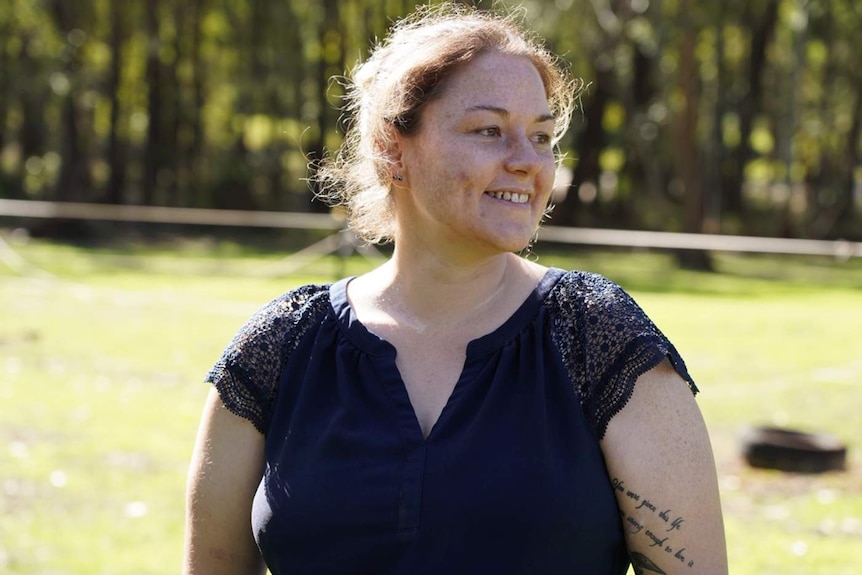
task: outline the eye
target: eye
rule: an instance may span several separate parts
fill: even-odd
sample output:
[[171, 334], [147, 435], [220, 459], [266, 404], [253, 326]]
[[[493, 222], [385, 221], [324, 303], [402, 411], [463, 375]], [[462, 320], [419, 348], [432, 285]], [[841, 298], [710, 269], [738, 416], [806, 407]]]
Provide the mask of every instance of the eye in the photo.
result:
[[487, 126], [489, 127], [484, 127], [477, 130], [477, 133], [483, 136], [493, 137], [497, 137], [501, 135], [501, 131], [499, 127], [495, 126]]
[[550, 146], [552, 142], [552, 138], [550, 134], [541, 132], [534, 135], [533, 140], [535, 144], [542, 146]]

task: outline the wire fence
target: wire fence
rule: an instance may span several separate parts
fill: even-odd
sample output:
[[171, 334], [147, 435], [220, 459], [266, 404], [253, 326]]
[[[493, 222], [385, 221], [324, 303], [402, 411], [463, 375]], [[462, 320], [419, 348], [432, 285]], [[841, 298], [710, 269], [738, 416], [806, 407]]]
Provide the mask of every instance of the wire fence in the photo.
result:
[[[344, 230], [344, 220], [328, 214], [165, 207], [0, 199], [0, 217], [94, 220], [187, 225], [254, 227], [327, 230], [337, 233]], [[765, 253], [795, 255], [829, 256], [842, 260], [862, 256], [862, 243], [842, 240], [819, 240], [709, 234], [702, 234], [547, 226], [543, 226], [539, 233], [539, 242], [546, 243], [682, 250]], [[334, 246], [343, 246], [343, 242], [329, 242]]]

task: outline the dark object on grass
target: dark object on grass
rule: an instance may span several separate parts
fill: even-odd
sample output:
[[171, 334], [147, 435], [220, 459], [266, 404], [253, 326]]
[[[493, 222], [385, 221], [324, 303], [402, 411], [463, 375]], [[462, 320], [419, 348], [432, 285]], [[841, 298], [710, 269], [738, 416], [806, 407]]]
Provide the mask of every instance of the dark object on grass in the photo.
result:
[[784, 471], [807, 473], [816, 473], [846, 469], [846, 446], [833, 436], [819, 433], [811, 433], [772, 427], [757, 427], [748, 431], [743, 438], [743, 455], [751, 467], [774, 469]]

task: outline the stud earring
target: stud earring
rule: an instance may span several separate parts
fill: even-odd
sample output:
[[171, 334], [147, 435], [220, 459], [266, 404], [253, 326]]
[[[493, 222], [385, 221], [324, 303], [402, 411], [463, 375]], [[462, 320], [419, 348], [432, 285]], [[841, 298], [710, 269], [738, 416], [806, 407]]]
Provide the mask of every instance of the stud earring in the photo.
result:
[[392, 179], [396, 181], [400, 182], [404, 181], [404, 177], [399, 174], [392, 174]]

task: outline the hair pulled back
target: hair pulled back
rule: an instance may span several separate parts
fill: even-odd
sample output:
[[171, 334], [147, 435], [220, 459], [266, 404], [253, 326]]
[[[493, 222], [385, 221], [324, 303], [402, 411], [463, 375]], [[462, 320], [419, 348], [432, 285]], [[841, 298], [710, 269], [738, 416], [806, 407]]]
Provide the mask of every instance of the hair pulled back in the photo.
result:
[[581, 83], [573, 80], [559, 58], [545, 49], [535, 37], [518, 24], [516, 14], [502, 15], [448, 3], [432, 7], [424, 6], [394, 25], [386, 39], [373, 48], [370, 57], [354, 69], [347, 84], [344, 111], [349, 114], [349, 127], [339, 152], [319, 164], [315, 178], [319, 186], [318, 196], [331, 205], [341, 205], [346, 207], [349, 227], [361, 238], [370, 243], [386, 243], [393, 239], [395, 220], [391, 192], [392, 172], [387, 152], [394, 143], [396, 132], [408, 136], [419, 128], [423, 106], [433, 99], [447, 79], [458, 66], [472, 61], [484, 53], [495, 52], [525, 57], [533, 63], [542, 79], [551, 111], [556, 116], [554, 144], [567, 129]]

